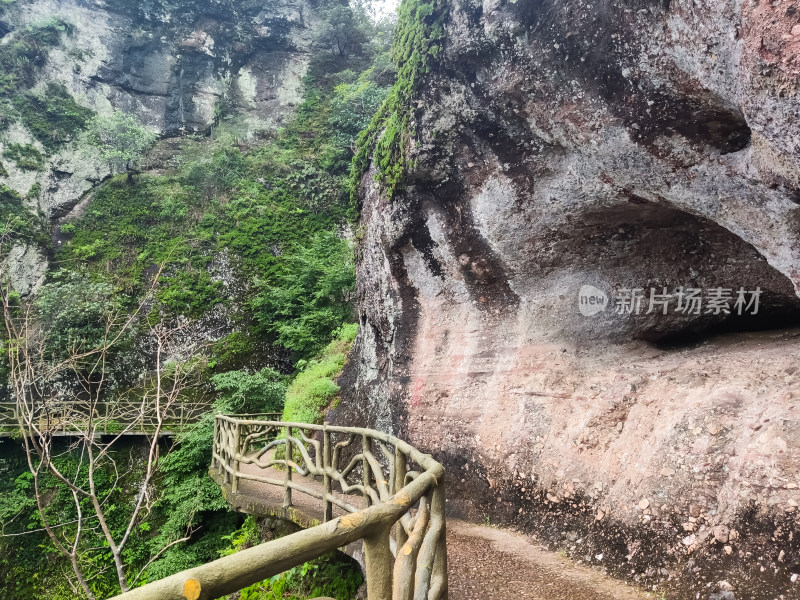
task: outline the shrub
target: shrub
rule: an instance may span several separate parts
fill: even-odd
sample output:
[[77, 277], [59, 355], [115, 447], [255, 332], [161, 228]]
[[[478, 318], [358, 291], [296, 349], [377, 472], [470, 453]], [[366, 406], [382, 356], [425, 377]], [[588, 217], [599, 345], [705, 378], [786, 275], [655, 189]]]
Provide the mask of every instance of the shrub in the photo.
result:
[[28, 92], [14, 99], [14, 104], [18, 111], [22, 122], [44, 146], [49, 152], [55, 150], [59, 145], [72, 139], [79, 132], [86, 128], [87, 124], [94, 114], [92, 110], [77, 104], [72, 96], [62, 84], [53, 82], [48, 82], [45, 94], [41, 96]]
[[[318, 558], [287, 570], [269, 579], [242, 589], [239, 593], [239, 600], [298, 600], [303, 598], [330, 597], [339, 600], [352, 600], [363, 582], [363, 576], [359, 567], [352, 559], [336, 552], [331, 552]], [[221, 554], [226, 556], [261, 543], [261, 535], [258, 520], [252, 516], [248, 516], [240, 529], [224, 538], [232, 543]]]
[[47, 356], [55, 360], [63, 359], [75, 352], [84, 352], [98, 348], [115, 335], [115, 328], [109, 324], [115, 322], [122, 308], [119, 298], [113, 285], [96, 276], [89, 276], [79, 271], [67, 271], [61, 270], [53, 275], [53, 280], [42, 287], [36, 300], [37, 318], [43, 324], [45, 336], [44, 343]]
[[7, 146], [3, 153], [4, 157], [15, 161], [18, 168], [25, 170], [41, 170], [44, 165], [45, 158], [33, 145], [29, 144], [24, 145], [16, 143], [12, 143]]
[[223, 282], [212, 280], [207, 270], [199, 271], [185, 270], [178, 273], [174, 276], [163, 278], [157, 296], [159, 300], [169, 313], [176, 315], [183, 315], [191, 317], [199, 317], [210, 308], [224, 301], [222, 294]]
[[283, 416], [284, 421], [294, 422], [321, 423], [326, 409], [335, 406], [340, 387], [333, 381], [340, 375], [357, 332], [357, 324], [343, 325], [336, 338], [325, 349], [317, 359], [307, 362], [287, 390]]
[[240, 412], [278, 412], [283, 408], [286, 389], [285, 378], [272, 368], [265, 368], [253, 374], [243, 370], [221, 373], [212, 377], [211, 381], [215, 388], [220, 394], [223, 402]]
[[108, 116], [98, 116], [91, 122], [91, 141], [99, 147], [104, 160], [108, 163], [113, 173], [127, 172], [130, 180], [133, 172], [138, 171], [146, 155], [156, 142], [157, 136], [153, 131], [144, 126], [133, 116], [120, 112], [115, 112]]
[[354, 262], [352, 249], [347, 241], [339, 239], [333, 232], [320, 232], [303, 246], [298, 247], [281, 257], [279, 273], [272, 282], [261, 285], [259, 294], [252, 303], [256, 319], [266, 331], [276, 336], [277, 341], [284, 347], [306, 356], [316, 351], [342, 323], [352, 319], [352, 297], [355, 287]]

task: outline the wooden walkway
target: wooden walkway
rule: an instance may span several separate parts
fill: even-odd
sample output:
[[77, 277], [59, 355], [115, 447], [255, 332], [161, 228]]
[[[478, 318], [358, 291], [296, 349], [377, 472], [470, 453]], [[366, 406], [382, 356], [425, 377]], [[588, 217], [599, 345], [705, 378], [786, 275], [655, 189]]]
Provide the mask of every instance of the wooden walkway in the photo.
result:
[[[447, 522], [449, 600], [642, 600], [654, 597], [587, 567], [581, 566], [558, 554], [545, 549], [530, 537], [505, 529], [477, 525], [450, 518]], [[223, 492], [235, 510], [259, 516], [270, 515], [288, 519], [303, 527], [311, 527], [323, 521], [322, 504], [315, 498], [295, 490], [292, 497], [293, 507], [287, 511], [282, 508], [283, 488], [253, 481], [240, 480], [237, 494], [231, 494], [230, 486], [222, 484]], [[241, 464], [240, 471], [247, 474], [254, 474], [282, 481], [285, 472], [274, 469], [261, 469], [256, 466]], [[322, 491], [321, 482], [295, 476], [294, 481], [318, 492]], [[360, 541], [347, 547], [344, 551], [360, 561]], [[347, 501], [360, 509], [364, 505], [358, 496], [347, 495]], [[345, 513], [334, 507], [334, 517]]]

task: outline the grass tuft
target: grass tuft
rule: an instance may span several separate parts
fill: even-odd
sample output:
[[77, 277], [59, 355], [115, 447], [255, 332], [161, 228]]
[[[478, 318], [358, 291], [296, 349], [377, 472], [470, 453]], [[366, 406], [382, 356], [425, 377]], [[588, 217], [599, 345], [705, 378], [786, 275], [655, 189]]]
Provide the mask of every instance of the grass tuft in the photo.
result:
[[334, 380], [340, 375], [346, 361], [347, 355], [357, 334], [358, 324], [343, 325], [338, 336], [323, 351], [319, 357], [306, 363], [287, 391], [283, 417], [284, 422], [322, 423], [327, 408], [334, 408], [338, 402], [339, 386]]

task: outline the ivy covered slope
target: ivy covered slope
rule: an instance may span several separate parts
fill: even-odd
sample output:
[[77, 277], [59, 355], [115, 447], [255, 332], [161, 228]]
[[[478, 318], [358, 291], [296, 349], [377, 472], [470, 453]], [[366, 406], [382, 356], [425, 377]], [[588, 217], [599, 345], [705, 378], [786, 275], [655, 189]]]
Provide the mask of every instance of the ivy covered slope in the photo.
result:
[[391, 49], [391, 57], [398, 69], [396, 79], [385, 101], [359, 136], [357, 143], [358, 149], [352, 163], [350, 185], [351, 197], [355, 200], [364, 174], [372, 164], [376, 168], [375, 178], [380, 183], [384, 193], [390, 199], [404, 188], [406, 172], [409, 167], [408, 152], [416, 133], [414, 117], [418, 95], [423, 79], [431, 70], [437, 57], [441, 51], [444, 38], [444, 25], [448, 12], [445, 0], [406, 0], [400, 4], [398, 24]]
[[[36, 213], [25, 208], [35, 204], [41, 191], [40, 175], [45, 169], [48, 155], [71, 140], [87, 124], [93, 113], [90, 109], [78, 105], [62, 84], [50, 83], [35, 94], [32, 89], [51, 49], [57, 46], [64, 35], [69, 35], [71, 28], [65, 21], [50, 20], [18, 31], [12, 40], [0, 45], [0, 233], [7, 244], [12, 238], [40, 248], [47, 241], [45, 224]], [[5, 2], [0, 5], [0, 17], [11, 3]]]
[[[31, 302], [55, 354], [62, 348], [102, 343], [97, 317], [119, 310], [135, 316], [135, 328], [113, 354], [108, 401], [136, 392], [152, 365], [150, 327], [166, 325], [181, 331], [168, 359], [192, 369], [196, 381], [184, 399], [212, 403], [212, 410], [178, 437], [174, 446], [164, 443], [150, 512], [139, 522], [123, 557], [131, 574], [145, 569], [135, 586], [215, 558], [235, 545], [242, 518], [228, 511], [219, 489], [208, 477], [214, 412], [282, 411], [288, 390], [297, 417], [317, 421], [336, 396], [335, 379], [355, 334], [353, 307], [354, 277], [352, 240], [355, 215], [348, 188], [354, 141], [388, 94], [396, 74], [387, 52], [392, 23], [376, 25], [361, 10], [324, 2], [314, 8], [317, 23], [300, 103], [282, 128], [254, 136], [248, 127], [251, 114], [220, 96], [211, 131], [158, 141], [147, 162], [115, 151], [132, 146], [107, 139], [110, 131], [138, 138], [144, 129], [138, 115], [124, 116], [121, 111], [99, 116], [75, 103], [75, 109], [61, 90], [9, 85], [5, 104], [15, 124], [26, 118], [25, 131], [35, 132], [35, 118], [51, 114], [41, 103], [51, 98], [65, 105], [63, 129], [54, 130], [52, 149], [38, 137], [30, 144], [38, 153], [4, 144], [10, 184], [18, 183], [24, 165], [48, 165], [52, 155], [77, 140], [92, 147], [117, 175], [97, 184], [82, 206], [59, 224], [51, 224], [29, 209], [36, 203], [10, 187], [3, 189], [2, 216], [14, 222], [13, 239], [38, 246], [51, 265], [39, 290], [22, 299]], [[80, 598], [67, 563], [40, 529], [42, 518], [32, 500], [30, 478], [15, 441], [0, 442], [0, 524], [6, 537], [0, 536], [0, 598]], [[113, 506], [110, 527], [118, 534], [136, 492], [143, 449], [134, 442], [115, 446], [117, 462], [132, 465], [118, 480], [112, 467], [97, 483], [105, 506]], [[103, 598], [118, 592], [113, 564], [99, 532], [88, 526], [78, 554], [94, 595]], [[349, 597], [353, 583], [321, 589], [308, 582], [307, 573], [336, 569], [323, 560], [293, 575], [299, 581], [266, 582], [248, 591], [248, 599], [276, 598], [275, 585], [300, 597], [304, 592]], [[44, 482], [53, 490], [45, 513], [60, 522], [73, 523], [78, 515], [57, 481]], [[62, 469], [83, 482], [86, 468], [66, 445], [58, 450]], [[65, 24], [52, 24], [56, 45], [71, 33]], [[189, 539], [157, 553], [188, 531]], [[25, 117], [19, 106], [32, 109]], [[153, 141], [144, 139], [141, 152]]]
[[[54, 282], [67, 271], [84, 270], [88, 277], [111, 281], [132, 308], [153, 284], [155, 267], [161, 269], [156, 290], [158, 317], [183, 317], [198, 322], [197, 327], [208, 331], [210, 369], [215, 372], [265, 360], [285, 371], [323, 348], [342, 324], [352, 320], [353, 263], [350, 233], [355, 214], [346, 190], [354, 140], [385, 97], [394, 76], [380, 44], [363, 43], [362, 52], [323, 52], [313, 60], [304, 82], [305, 93], [294, 120], [272, 137], [244, 140], [237, 136], [237, 114], [222, 114], [211, 138], [189, 136], [179, 141], [179, 149], [159, 171], [115, 178], [97, 188], [83, 217], [58, 227]], [[157, 157], [171, 150], [166, 145], [156, 149]]]

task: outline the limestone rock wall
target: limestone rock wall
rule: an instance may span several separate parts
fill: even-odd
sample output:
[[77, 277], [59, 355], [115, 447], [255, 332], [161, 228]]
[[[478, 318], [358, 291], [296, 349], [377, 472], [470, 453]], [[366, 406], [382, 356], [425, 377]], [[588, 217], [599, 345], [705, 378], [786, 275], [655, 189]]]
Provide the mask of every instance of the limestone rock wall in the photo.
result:
[[[483, 521], [485, 516], [531, 530], [594, 565], [692, 599], [727, 590], [719, 581], [727, 578], [737, 598], [797, 597], [800, 464], [800, 172], [800, 9], [795, 2], [663, 0], [518, 0], [452, 1], [445, 52], [425, 86], [417, 109], [415, 167], [404, 195], [387, 201], [367, 173], [362, 186], [364, 237], [358, 251], [360, 333], [343, 383], [347, 391], [338, 416], [401, 433], [448, 464], [450, 510]], [[707, 311], [692, 315], [676, 311], [678, 289], [761, 291], [758, 315]], [[589, 317], [579, 312], [579, 291], [588, 284], [608, 297], [607, 309]], [[644, 290], [644, 310], [618, 313], [614, 303], [632, 288]], [[668, 314], [648, 308], [650, 289], [661, 292], [671, 294]]]
[[[71, 30], [49, 54], [34, 91], [43, 91], [49, 81], [63, 84], [80, 104], [102, 113], [115, 109], [132, 114], [163, 136], [209, 131], [223, 102], [237, 116], [240, 137], [277, 129], [301, 99], [301, 81], [308, 62], [313, 14], [304, 0], [270, 0], [261, 3], [248, 0], [148, 0], [140, 3], [117, 0], [17, 0], [0, 13], [0, 43], [13, 43], [15, 32], [56, 19], [69, 24]], [[47, 167], [42, 173], [21, 170], [7, 163], [8, 176], [0, 181], [24, 195], [38, 182], [41, 188], [36, 201], [47, 217], [62, 217], [98, 182], [108, 176], [108, 169], [90, 149], [73, 142], [49, 157]], [[41, 145], [19, 123], [0, 134], [0, 152], [10, 143]]]

